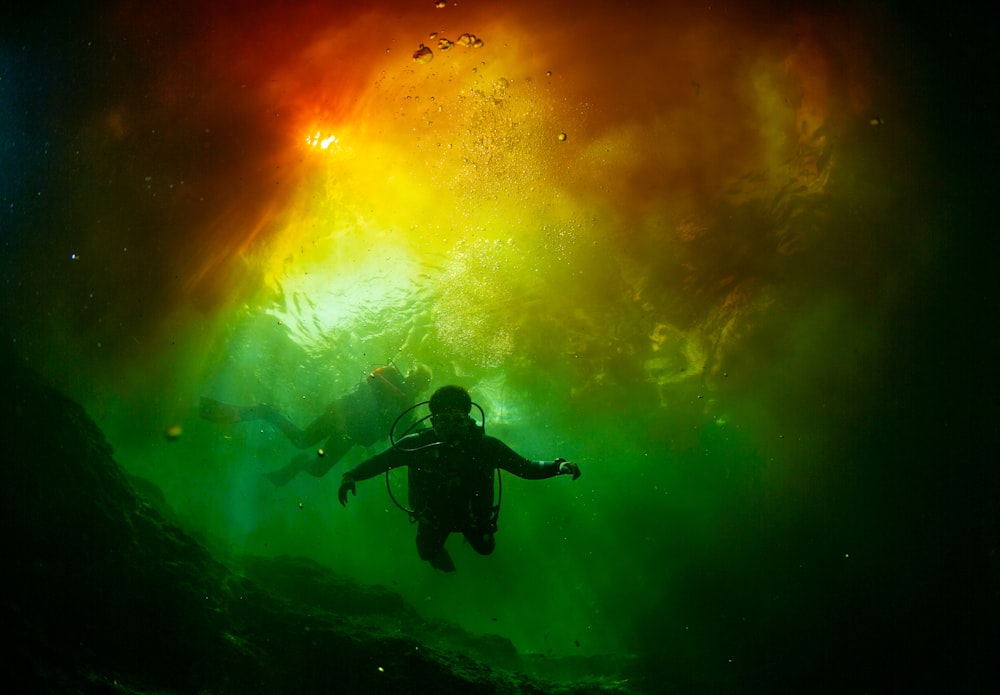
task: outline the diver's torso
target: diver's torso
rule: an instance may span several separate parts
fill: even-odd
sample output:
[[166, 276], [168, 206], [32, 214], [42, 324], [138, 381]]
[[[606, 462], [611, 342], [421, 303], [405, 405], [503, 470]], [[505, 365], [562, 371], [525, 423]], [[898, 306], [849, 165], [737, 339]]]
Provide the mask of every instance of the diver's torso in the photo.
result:
[[419, 460], [409, 462], [409, 497], [413, 510], [421, 521], [458, 530], [486, 522], [492, 513], [493, 501], [495, 460], [489, 453], [488, 441], [480, 435], [470, 439], [433, 446], [415, 453]]

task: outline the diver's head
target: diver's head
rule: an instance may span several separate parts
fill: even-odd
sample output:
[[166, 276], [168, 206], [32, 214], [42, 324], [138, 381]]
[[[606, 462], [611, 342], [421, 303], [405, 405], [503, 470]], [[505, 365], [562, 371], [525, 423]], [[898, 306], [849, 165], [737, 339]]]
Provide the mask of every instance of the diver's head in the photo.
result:
[[426, 365], [417, 363], [408, 372], [404, 380], [403, 390], [411, 397], [415, 398], [425, 391], [430, 384], [432, 376], [430, 368]]
[[429, 407], [431, 414], [430, 421], [435, 432], [442, 441], [447, 441], [467, 437], [476, 431], [475, 421], [469, 415], [472, 405], [471, 397], [465, 389], [459, 386], [449, 385], [437, 389], [430, 398]]

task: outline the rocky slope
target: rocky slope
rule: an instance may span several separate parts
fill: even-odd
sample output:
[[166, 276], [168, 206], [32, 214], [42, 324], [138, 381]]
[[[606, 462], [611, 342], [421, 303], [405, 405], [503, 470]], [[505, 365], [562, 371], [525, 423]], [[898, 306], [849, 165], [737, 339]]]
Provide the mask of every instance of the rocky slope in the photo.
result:
[[[1, 360], [8, 379], [0, 412], [7, 472], [0, 509], [5, 557], [3, 568], [4, 681], [18, 692], [89, 693], [400, 693], [620, 693], [632, 688], [619, 662], [595, 659], [542, 665], [519, 653], [509, 641], [499, 637], [469, 635], [452, 625], [423, 620], [398, 594], [380, 587], [365, 587], [304, 558], [243, 558], [221, 562], [150, 503], [156, 490], [129, 478], [116, 463], [104, 436], [79, 405], [63, 396], [8, 355]], [[567, 673], [583, 679], [566, 682]]]

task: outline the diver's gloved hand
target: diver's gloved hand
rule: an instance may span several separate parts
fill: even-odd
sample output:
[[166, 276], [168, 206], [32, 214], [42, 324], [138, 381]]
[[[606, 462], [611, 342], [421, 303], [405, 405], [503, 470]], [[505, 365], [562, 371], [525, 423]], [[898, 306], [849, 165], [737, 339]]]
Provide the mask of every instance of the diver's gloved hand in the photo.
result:
[[558, 457], [556, 460], [559, 465], [558, 471], [560, 475], [572, 475], [572, 479], [575, 480], [580, 477], [581, 473], [579, 467], [575, 462], [567, 461]]
[[338, 498], [342, 506], [346, 507], [347, 501], [347, 494], [349, 490], [356, 497], [356, 487], [353, 475], [349, 472], [345, 472], [342, 477], [342, 480], [338, 492]]

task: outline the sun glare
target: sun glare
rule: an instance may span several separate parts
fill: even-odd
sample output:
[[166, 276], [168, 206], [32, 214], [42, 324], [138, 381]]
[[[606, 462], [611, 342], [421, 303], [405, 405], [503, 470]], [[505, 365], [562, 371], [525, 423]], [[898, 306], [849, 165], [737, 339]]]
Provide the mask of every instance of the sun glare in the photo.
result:
[[319, 149], [326, 150], [339, 144], [338, 138], [332, 134], [325, 135], [321, 130], [317, 130], [316, 132], [306, 137], [306, 143], [311, 146]]

